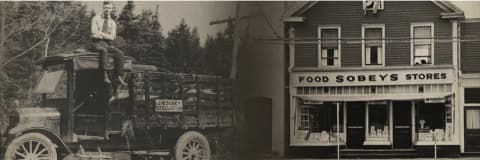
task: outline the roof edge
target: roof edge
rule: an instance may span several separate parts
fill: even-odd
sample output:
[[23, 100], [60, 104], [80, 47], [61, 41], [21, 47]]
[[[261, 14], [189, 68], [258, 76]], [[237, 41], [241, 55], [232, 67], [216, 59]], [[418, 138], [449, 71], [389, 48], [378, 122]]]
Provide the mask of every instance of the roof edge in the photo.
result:
[[[286, 17], [297, 16], [301, 14], [302, 14], [308, 10], [318, 2], [321, 2], [319, 1], [307, 1], [300, 4], [299, 4], [288, 11], [286, 13]], [[454, 4], [452, 2], [443, 0], [439, 1], [435, 0], [431, 0], [432, 4], [433, 3], [443, 10], [448, 13], [464, 13], [464, 11]]]

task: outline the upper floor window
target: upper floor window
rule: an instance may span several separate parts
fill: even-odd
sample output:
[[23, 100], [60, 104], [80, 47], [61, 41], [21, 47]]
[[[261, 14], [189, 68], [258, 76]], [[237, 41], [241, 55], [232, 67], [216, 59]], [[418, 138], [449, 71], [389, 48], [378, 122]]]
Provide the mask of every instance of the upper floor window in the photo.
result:
[[411, 44], [412, 60], [414, 65], [418, 65], [433, 64], [433, 56], [434, 44], [433, 37], [434, 39], [433, 23], [423, 23], [421, 24], [412, 24], [411, 29], [411, 38], [412, 36]]
[[341, 48], [340, 39], [340, 27], [319, 27], [319, 40], [320, 38], [319, 49], [320, 55], [319, 62], [320, 60], [319, 66], [322, 67], [326, 67], [330, 66], [332, 67], [336, 67], [340, 66], [340, 52]]
[[363, 25], [362, 28], [362, 44], [363, 62], [364, 66], [384, 66], [384, 52], [385, 44], [384, 40], [385, 36], [384, 31], [384, 25]]

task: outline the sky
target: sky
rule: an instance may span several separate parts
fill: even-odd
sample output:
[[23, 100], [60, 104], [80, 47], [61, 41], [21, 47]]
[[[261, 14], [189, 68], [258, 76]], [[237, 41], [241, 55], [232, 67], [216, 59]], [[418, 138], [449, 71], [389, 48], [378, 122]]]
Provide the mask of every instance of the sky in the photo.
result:
[[[179, 24], [182, 18], [184, 18], [187, 24], [192, 28], [196, 25], [200, 38], [201, 44], [204, 44], [207, 34], [212, 35], [216, 35], [217, 32], [222, 31], [226, 28], [226, 24], [209, 25], [210, 21], [218, 20], [228, 18], [228, 16], [234, 16], [235, 2], [208, 2], [192, 1], [188, 2], [182, 1], [175, 2], [169, 1], [134, 1], [135, 6], [134, 13], [138, 14], [143, 10], [149, 10], [155, 11], [157, 4], [159, 7], [159, 20], [162, 27], [162, 33], [165, 35]], [[102, 11], [102, 5], [103, 1], [86, 1], [85, 3], [89, 9], [93, 9], [98, 13]], [[120, 14], [127, 1], [114, 1], [113, 3], [117, 9], [117, 14]]]
[[[214, 2], [210, 1], [176, 1], [178, 2], [170, 1], [134, 1], [135, 7], [134, 12], [138, 14], [143, 10], [150, 10], [155, 11], [157, 4], [159, 7], [159, 20], [162, 27], [162, 33], [165, 35], [179, 24], [182, 18], [186, 19], [186, 23], [192, 27], [196, 26], [200, 37], [200, 41], [203, 46], [207, 35], [214, 35], [220, 31], [224, 31], [227, 25], [225, 24], [209, 25], [210, 21], [218, 20], [228, 18], [229, 16], [234, 17], [235, 11], [235, 2], [231, 1], [218, 1]], [[453, 1], [458, 7], [464, 10], [466, 18], [480, 18], [480, 1]], [[97, 11], [97, 13], [101, 12], [103, 1], [88, 1], [83, 2], [90, 9]], [[117, 14], [119, 14], [126, 3], [126, 1], [113, 1], [114, 4], [117, 9]], [[278, 15], [271, 15], [267, 17], [273, 21], [279, 21], [280, 19], [281, 13], [277, 12]], [[245, 8], [241, 8], [241, 11], [248, 7], [252, 7], [252, 5], [248, 6], [242, 6]], [[263, 8], [268, 12], [268, 6]], [[247, 14], [241, 12], [240, 15]]]

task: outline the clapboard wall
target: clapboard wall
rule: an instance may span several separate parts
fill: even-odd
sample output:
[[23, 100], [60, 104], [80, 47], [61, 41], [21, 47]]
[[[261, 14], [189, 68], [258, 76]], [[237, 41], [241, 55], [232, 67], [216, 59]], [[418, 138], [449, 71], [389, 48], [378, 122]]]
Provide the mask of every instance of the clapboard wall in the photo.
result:
[[476, 21], [478, 22], [467, 22], [461, 23], [461, 32], [462, 38], [461, 47], [461, 68], [463, 73], [480, 73], [480, 37], [480, 21]]
[[[295, 24], [295, 36], [298, 38], [306, 37], [311, 38], [318, 38], [318, 25], [341, 25], [341, 38], [361, 38], [361, 28], [362, 24], [385, 24], [385, 39], [394, 38], [408, 38], [392, 43], [386, 43], [385, 52], [385, 62], [386, 66], [409, 66], [411, 57], [409, 40], [411, 23], [418, 22], [434, 22], [434, 36], [438, 39], [451, 38], [451, 23], [447, 20], [442, 20], [440, 17], [441, 9], [433, 3], [429, 1], [384, 1], [384, 10], [379, 11], [378, 15], [373, 15], [369, 11], [365, 16], [362, 6], [362, 1], [343, 1], [339, 2], [331, 1], [320, 1], [300, 16], [307, 18], [304, 22]], [[317, 44], [311, 43], [295, 44], [295, 58], [294, 62], [296, 67], [318, 67], [318, 53]], [[347, 44], [343, 43], [341, 50], [341, 63], [342, 67], [358, 67], [362, 66], [361, 44], [357, 43]], [[436, 41], [434, 51], [434, 64], [439, 65], [452, 64], [452, 46], [451, 42], [444, 42]]]

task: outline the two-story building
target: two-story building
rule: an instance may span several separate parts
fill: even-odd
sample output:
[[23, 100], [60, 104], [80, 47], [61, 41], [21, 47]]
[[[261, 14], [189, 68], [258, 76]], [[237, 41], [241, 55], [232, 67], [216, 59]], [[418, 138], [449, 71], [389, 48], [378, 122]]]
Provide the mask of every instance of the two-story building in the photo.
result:
[[461, 137], [461, 150], [465, 153], [471, 153], [480, 152], [480, 19], [466, 19], [460, 22], [461, 26], [459, 27], [461, 40], [460, 45], [460, 55], [459, 64], [460, 68], [459, 77], [459, 88], [458, 92], [459, 98], [459, 105], [460, 117], [465, 117], [461, 120], [460, 131], [463, 132]]
[[[466, 92], [480, 92], [480, 85], [475, 89], [465, 88], [468, 80], [477, 81], [465, 78], [464, 83], [460, 83], [459, 79], [460, 27], [464, 20], [464, 12], [450, 2], [442, 1], [397, 1], [366, 0], [362, 1], [308, 1], [291, 10], [283, 20], [285, 25], [285, 34], [289, 41], [285, 46], [286, 72], [285, 107], [285, 153], [287, 157], [325, 157], [337, 155], [337, 145], [341, 155], [350, 156], [366, 155], [375, 156], [432, 156], [436, 147], [439, 156], [458, 156], [465, 148], [464, 132], [463, 103], [474, 106], [480, 106], [480, 100], [468, 101]], [[466, 65], [461, 68], [480, 74], [480, 67], [479, 63]], [[480, 119], [480, 108], [473, 110], [466, 110], [465, 115], [475, 114], [475, 118]], [[480, 126], [480, 122], [475, 122], [472, 129], [467, 131], [475, 132]], [[480, 45], [474, 45], [463, 50], [476, 50]], [[464, 57], [461, 61], [471, 61], [468, 57]], [[480, 78], [479, 74], [469, 77]], [[471, 57], [480, 58], [472, 53]], [[467, 117], [466, 124], [470, 124]]]

